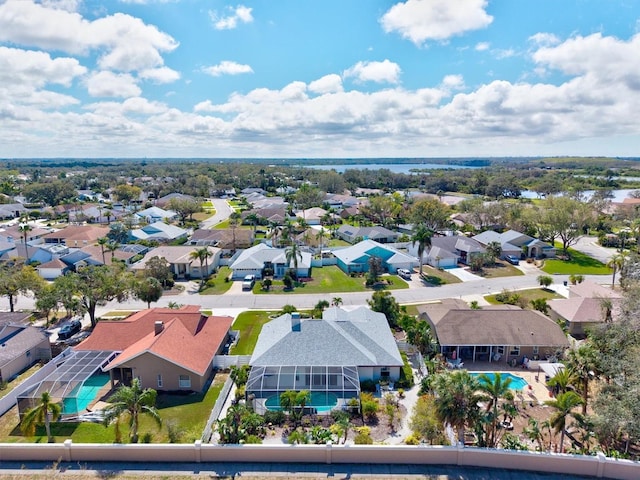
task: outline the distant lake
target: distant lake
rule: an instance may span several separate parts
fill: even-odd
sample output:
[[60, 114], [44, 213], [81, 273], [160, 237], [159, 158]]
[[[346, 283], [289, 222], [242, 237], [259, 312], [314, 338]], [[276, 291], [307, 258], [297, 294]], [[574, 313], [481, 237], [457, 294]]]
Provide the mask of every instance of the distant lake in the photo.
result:
[[[613, 202], [622, 202], [625, 198], [629, 198], [629, 194], [634, 191], [639, 189], [619, 189], [617, 190], [611, 190], [614, 196], [612, 199]], [[541, 198], [537, 192], [528, 190], [521, 191], [521, 198], [534, 199]], [[588, 190], [583, 192], [583, 195], [587, 200], [590, 199], [594, 192], [593, 190]]]
[[372, 163], [370, 164], [346, 164], [304, 165], [304, 167], [309, 168], [323, 170], [334, 170], [339, 173], [343, 173], [348, 169], [360, 169], [372, 170], [387, 169], [393, 173], [414, 174], [411, 170], [428, 169], [472, 169], [483, 168], [485, 167], [458, 165], [424, 163], [388, 164], [382, 164]]

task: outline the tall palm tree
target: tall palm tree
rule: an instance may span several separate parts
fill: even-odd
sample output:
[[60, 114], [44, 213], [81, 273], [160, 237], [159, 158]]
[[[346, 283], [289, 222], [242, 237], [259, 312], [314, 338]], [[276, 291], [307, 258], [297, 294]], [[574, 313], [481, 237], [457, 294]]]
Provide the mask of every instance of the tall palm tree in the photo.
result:
[[303, 259], [302, 252], [299, 247], [295, 242], [285, 249], [285, 256], [288, 268], [290, 268], [292, 264], [295, 272], [295, 276], [297, 279], [297, 274], [299, 263]]
[[214, 254], [210, 251], [207, 246], [193, 250], [189, 255], [189, 258], [195, 260], [199, 260], [200, 264], [200, 270], [201, 276], [200, 289], [204, 286], [205, 277], [205, 273], [208, 269], [208, 259]]
[[119, 247], [118, 243], [114, 241], [110, 241], [105, 244], [106, 248], [110, 253], [111, 251], [111, 259], [113, 263], [113, 261], [115, 257], [115, 251], [117, 251]]
[[433, 386], [439, 397], [436, 411], [440, 420], [449, 424], [457, 432], [458, 442], [464, 443], [465, 435], [465, 427], [473, 427], [479, 418], [479, 410], [478, 403], [483, 397], [478, 393], [480, 386], [478, 380], [470, 375], [465, 369], [452, 372], [442, 373], [435, 376]]
[[583, 401], [582, 408], [582, 415], [586, 415], [588, 403], [589, 385], [590, 380], [595, 377], [598, 370], [599, 353], [590, 344], [585, 343], [575, 349], [568, 350], [567, 367], [579, 384]]
[[423, 272], [423, 256], [426, 249], [431, 247], [431, 241], [433, 234], [432, 230], [423, 224], [417, 224], [414, 228], [412, 238], [411, 236], [412, 245], [418, 244], [419, 269], [421, 277]]
[[101, 249], [103, 264], [106, 264], [105, 253], [105, 248], [108, 244], [110, 240], [109, 239], [108, 237], [100, 237], [102, 238], [98, 238], [97, 242]]
[[506, 376], [504, 377], [499, 373], [495, 371], [493, 378], [486, 374], [479, 375], [480, 387], [480, 391], [484, 393], [489, 399], [486, 409], [487, 413], [491, 412], [489, 419], [490, 425], [486, 440], [488, 448], [495, 448], [497, 441], [498, 408], [498, 403], [502, 398], [509, 401], [513, 400], [513, 395], [510, 386], [512, 379]]
[[564, 393], [572, 389], [575, 378], [573, 374], [570, 370], [566, 368], [562, 368], [557, 371], [553, 377], [551, 377], [547, 384], [552, 387], [557, 389], [559, 393]]
[[561, 432], [560, 445], [560, 453], [564, 452], [564, 441], [567, 419], [571, 416], [575, 416], [573, 411], [577, 406], [582, 405], [583, 401], [581, 397], [574, 391], [566, 391], [566, 392], [559, 394], [556, 399], [546, 401], [545, 404], [555, 409], [555, 411], [550, 418], [550, 423], [556, 433]]
[[229, 220], [229, 224], [232, 231], [232, 253], [235, 253], [236, 249], [236, 231], [239, 221], [240, 223], [241, 218], [241, 214], [237, 212], [234, 211], [234, 212], [230, 214]]
[[21, 232], [23, 238], [23, 242], [26, 248], [27, 244], [28, 232], [32, 230], [32, 227], [26, 223], [25, 224], [21, 224], [19, 227], [19, 231]]
[[253, 230], [253, 236], [255, 239], [257, 229], [257, 225], [259, 220], [259, 216], [254, 212], [248, 214], [245, 218], [245, 220], [250, 222], [252, 226]]
[[139, 378], [134, 378], [130, 386], [123, 385], [119, 387], [115, 393], [107, 400], [110, 404], [105, 411], [104, 424], [108, 424], [124, 415], [128, 416], [129, 429], [130, 439], [132, 443], [137, 443], [138, 437], [139, 418], [141, 414], [145, 413], [152, 417], [159, 426], [163, 423], [155, 406], [157, 396], [157, 392], [153, 389], [142, 389]]
[[607, 267], [612, 268], [612, 290], [615, 286], [615, 281], [617, 272], [622, 270], [627, 256], [622, 253], [619, 253], [612, 256], [607, 263]]
[[62, 410], [62, 406], [57, 403], [53, 403], [49, 392], [45, 391], [42, 394], [38, 404], [26, 412], [22, 420], [20, 427], [22, 431], [25, 435], [32, 436], [35, 434], [35, 429], [37, 425], [44, 424], [49, 444], [54, 441], [50, 429], [50, 421], [55, 421], [60, 417]]

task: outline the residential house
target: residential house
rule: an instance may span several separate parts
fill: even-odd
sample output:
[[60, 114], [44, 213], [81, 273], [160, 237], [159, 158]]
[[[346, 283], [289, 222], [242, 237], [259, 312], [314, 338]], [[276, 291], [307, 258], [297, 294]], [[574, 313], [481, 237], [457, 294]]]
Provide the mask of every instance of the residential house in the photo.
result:
[[197, 200], [193, 196], [180, 193], [171, 193], [157, 199], [155, 203], [159, 207], [163, 208], [169, 204], [172, 199], [185, 200]]
[[24, 243], [25, 236], [26, 234], [26, 240], [28, 245], [39, 245], [44, 243], [43, 237], [51, 233], [52, 229], [46, 228], [42, 228], [36, 225], [25, 224], [30, 228], [25, 231], [21, 231], [21, 225], [16, 225], [5, 227], [0, 230], [0, 241], [5, 241], [20, 244]]
[[17, 218], [24, 214], [28, 213], [28, 209], [27, 209], [20, 203], [11, 203], [9, 204], [0, 204], [0, 219], [4, 220], [7, 219]]
[[411, 270], [419, 264], [416, 258], [400, 251], [387, 245], [384, 245], [372, 240], [364, 240], [350, 247], [335, 249], [332, 252], [337, 259], [337, 266], [344, 272], [348, 274], [356, 272], [367, 272], [369, 269], [369, 259], [374, 256], [381, 259], [383, 269], [391, 273], [395, 273], [398, 269], [406, 269]]
[[579, 284], [569, 286], [569, 299], [555, 299], [548, 302], [551, 318], [559, 322], [564, 322], [568, 329], [570, 335], [577, 338], [583, 338], [586, 334], [587, 330], [603, 323], [615, 321], [620, 312], [622, 296], [619, 292], [587, 280]]
[[146, 209], [136, 212], [134, 215], [147, 223], [151, 224], [157, 222], [170, 221], [176, 218], [177, 215], [176, 212], [169, 210], [165, 210], [156, 206], [153, 206]]
[[278, 225], [283, 223], [288, 217], [287, 209], [285, 205], [279, 205], [281, 206], [276, 206], [261, 208], [257, 208], [250, 210], [246, 210], [241, 213], [243, 223], [247, 223], [246, 219], [248, 215], [255, 214], [260, 219], [260, 223], [266, 223]]
[[[69, 222], [75, 222], [80, 223], [84, 222], [91, 223], [108, 223], [109, 219], [114, 217], [113, 213], [102, 204], [85, 204], [81, 205], [75, 205], [70, 209], [67, 212]], [[107, 215], [109, 212], [109, 218]]]
[[427, 254], [427, 259], [426, 263], [436, 268], [447, 268], [457, 265], [457, 263], [470, 264], [474, 256], [486, 253], [486, 249], [481, 244], [475, 240], [464, 236], [434, 236], [431, 240], [431, 247]]
[[51, 281], [59, 277], [72, 270], [72, 269], [69, 265], [58, 258], [55, 258], [51, 260], [35, 266], [38, 273], [43, 279]]
[[496, 232], [486, 231], [474, 237], [473, 238], [485, 246], [491, 241], [496, 241], [500, 243], [503, 249], [503, 256], [510, 255], [515, 255], [519, 257], [524, 254], [526, 257], [539, 258], [550, 258], [555, 257], [556, 253], [555, 247], [547, 243], [525, 234], [513, 230], [509, 230], [503, 233], [496, 234]]
[[326, 193], [324, 201], [327, 205], [335, 210], [339, 213], [348, 208], [356, 207], [360, 204], [360, 200], [356, 197], [351, 195]]
[[[0, 242], [0, 260], [5, 261], [19, 258], [24, 259], [27, 264], [42, 263], [50, 261], [54, 256], [47, 250], [43, 248], [30, 246], [23, 244], [5, 244], [4, 242]], [[8, 246], [14, 247], [7, 250], [4, 248]]]
[[229, 340], [229, 333], [233, 318], [228, 316], [208, 316], [201, 313], [198, 305], [188, 305], [178, 309], [156, 308], [140, 311], [122, 320], [114, 321], [104, 320], [98, 323], [89, 337], [73, 349], [79, 351], [112, 351], [118, 354], [102, 369], [111, 375], [112, 382], [119, 381], [129, 385], [134, 377], [139, 379], [143, 388], [171, 391], [202, 391], [213, 373], [213, 358], [222, 352]]
[[168, 242], [186, 239], [189, 231], [177, 226], [165, 223], [162, 221], [157, 221], [138, 229], [134, 229], [129, 232], [130, 238], [133, 240], [154, 240], [160, 242]]
[[305, 221], [309, 225], [320, 225], [322, 222], [324, 216], [328, 213], [325, 209], [318, 207], [313, 207], [308, 209], [304, 210], [297, 211], [295, 214], [297, 218]]
[[21, 372], [39, 361], [51, 359], [51, 348], [49, 338], [45, 332], [41, 329], [27, 325], [20, 321], [15, 323], [9, 318], [2, 319], [0, 314], [0, 382], [5, 382], [10, 380]]
[[188, 243], [191, 245], [204, 246], [214, 246], [222, 249], [222, 254], [227, 255], [238, 249], [245, 249], [251, 247], [254, 241], [253, 229], [232, 229], [198, 229], [194, 231]]
[[200, 278], [209, 276], [217, 269], [220, 263], [221, 249], [216, 247], [206, 247], [211, 254], [207, 261], [207, 265], [202, 267], [205, 271], [201, 273], [200, 261], [190, 255], [200, 247], [194, 246], [159, 246], [149, 251], [142, 260], [132, 265], [131, 269], [135, 271], [144, 270], [149, 259], [156, 257], [164, 258], [169, 264], [172, 272], [175, 277], [179, 279], [190, 278]]
[[349, 243], [355, 243], [361, 240], [373, 240], [379, 243], [393, 243], [398, 241], [399, 234], [381, 226], [365, 227], [357, 227], [350, 225], [341, 225], [336, 232], [336, 236]]
[[471, 309], [464, 301], [449, 299], [436, 304], [418, 306], [419, 318], [428, 321], [444, 355], [451, 356], [455, 352], [456, 358], [466, 361], [508, 362], [514, 365], [521, 362], [525, 356], [530, 359], [544, 359], [555, 356], [570, 346], [566, 336], [556, 322], [539, 312], [532, 310], [523, 310], [518, 307], [508, 305], [485, 307], [481, 309]]
[[45, 244], [63, 244], [70, 248], [80, 248], [84, 246], [94, 244], [100, 238], [105, 237], [109, 232], [109, 228], [95, 225], [71, 225], [58, 231], [49, 233], [43, 237]]
[[338, 407], [345, 406], [351, 398], [359, 398], [361, 380], [394, 382], [399, 379], [403, 361], [385, 315], [362, 307], [348, 312], [336, 306], [323, 311], [323, 319], [301, 319], [299, 313], [285, 314], [265, 324], [260, 333], [250, 362], [251, 368], [246, 388], [247, 396], [253, 400], [256, 411], [263, 412], [267, 409], [279, 407], [279, 395], [288, 390], [308, 390], [316, 401], [310, 402], [319, 414], [328, 414], [332, 406]]
[[471, 237], [486, 248], [491, 243], [495, 242], [501, 246], [501, 254], [500, 258], [504, 259], [507, 256], [514, 256], [518, 258], [521, 258], [523, 251], [522, 247], [517, 246], [511, 243], [507, 242], [502, 234], [492, 230], [487, 230], [473, 237]]
[[[239, 253], [233, 260], [230, 266], [233, 279], [241, 279], [250, 274], [256, 276], [256, 278], [262, 278], [265, 270], [272, 271], [275, 278], [282, 278], [288, 270], [295, 268], [295, 263], [293, 259], [287, 263], [287, 249], [283, 248], [275, 248], [261, 243]], [[311, 253], [301, 251], [301, 256], [298, 260], [298, 264], [296, 274], [298, 278], [311, 277]]]

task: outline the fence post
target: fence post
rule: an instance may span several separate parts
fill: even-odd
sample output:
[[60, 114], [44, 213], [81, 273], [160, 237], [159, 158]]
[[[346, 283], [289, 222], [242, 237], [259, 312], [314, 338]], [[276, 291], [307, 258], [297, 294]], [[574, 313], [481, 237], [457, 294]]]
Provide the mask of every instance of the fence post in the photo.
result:
[[606, 464], [607, 459], [606, 455], [602, 452], [597, 452], [596, 456], [598, 460], [597, 471], [597, 475], [596, 473], [597, 478], [603, 478], [604, 474], [605, 462]]
[[464, 464], [464, 458], [463, 460], [464, 452], [464, 443], [459, 441], [457, 443], [457, 457], [456, 455], [457, 461], [457, 465], [459, 466], [463, 466]]
[[70, 439], [66, 439], [63, 444], [64, 446], [64, 453], [63, 458], [64, 456], [64, 461], [69, 462], [73, 461], [72, 460], [71, 450], [72, 446], [72, 440]]
[[201, 463], [201, 454], [202, 444], [202, 440], [197, 440], [194, 442], [195, 456], [195, 462], [197, 463]]
[[331, 464], [332, 462], [332, 442], [330, 441], [329, 440], [326, 444], [326, 453], [325, 458], [326, 464]]

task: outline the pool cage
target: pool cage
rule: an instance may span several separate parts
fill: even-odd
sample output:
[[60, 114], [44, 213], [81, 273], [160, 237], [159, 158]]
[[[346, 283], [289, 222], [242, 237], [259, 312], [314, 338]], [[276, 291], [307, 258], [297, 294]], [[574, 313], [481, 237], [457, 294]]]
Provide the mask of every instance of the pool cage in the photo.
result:
[[290, 390], [299, 391], [306, 390], [311, 392], [311, 401], [306, 405], [310, 413], [327, 414], [334, 408], [344, 408], [352, 398], [360, 399], [360, 382], [357, 366], [252, 366], [246, 386], [246, 395], [248, 400], [252, 402], [254, 410], [258, 413], [263, 414], [268, 410], [279, 410], [279, 395]]
[[[75, 415], [85, 409], [87, 404], [93, 398], [86, 398], [85, 389], [82, 388], [89, 379], [99, 373], [103, 373], [103, 369], [118, 353], [111, 351], [73, 351], [67, 360], [43, 380], [18, 395], [17, 400], [20, 418], [30, 409], [37, 405], [43, 393], [48, 392], [53, 403], [61, 403], [63, 408], [62, 415]], [[88, 388], [88, 392], [95, 396], [95, 390]]]

